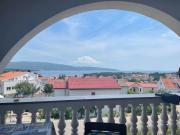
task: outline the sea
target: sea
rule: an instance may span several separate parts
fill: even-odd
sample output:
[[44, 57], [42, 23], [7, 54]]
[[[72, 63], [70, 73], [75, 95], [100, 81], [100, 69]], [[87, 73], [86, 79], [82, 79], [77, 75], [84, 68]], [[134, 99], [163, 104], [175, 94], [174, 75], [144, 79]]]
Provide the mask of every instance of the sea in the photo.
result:
[[85, 74], [98, 73], [106, 72], [113, 73], [113, 72], [115, 73], [119, 72], [130, 73], [135, 72], [148, 73], [152, 73], [156, 72], [163, 73], [174, 73], [174, 71], [123, 71], [115, 70], [117, 71], [113, 70], [112, 71], [110, 70], [79, 70], [81, 71], [73, 70], [75, 71], [71, 70], [41, 70], [39, 71], [34, 71], [37, 73], [42, 75], [43, 76], [48, 76], [46, 77], [53, 76], [63, 75], [70, 76], [76, 76], [74, 75], [80, 76]]
[[118, 71], [113, 71], [107, 70], [109, 71], [103, 70], [92, 70], [94, 71], [90, 70], [85, 71], [87, 70], [76, 71], [78, 70], [74, 71], [60, 70], [61, 71], [57, 70], [53, 71], [55, 70], [48, 70], [50, 71], [44, 70], [39, 70], [41, 71], [36, 71], [36, 73], [41, 74], [43, 76], [48, 76], [46, 77], [53, 76], [64, 75], [69, 76], [73, 76], [77, 75], [80, 76], [84, 74], [98, 73], [105, 72], [116, 72]]

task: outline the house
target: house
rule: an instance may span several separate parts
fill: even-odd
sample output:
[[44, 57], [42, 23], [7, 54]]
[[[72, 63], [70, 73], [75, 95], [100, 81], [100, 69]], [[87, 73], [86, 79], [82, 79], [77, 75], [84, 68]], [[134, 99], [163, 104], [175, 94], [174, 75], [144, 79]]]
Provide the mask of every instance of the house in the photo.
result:
[[46, 83], [47, 85], [49, 78], [47, 77], [42, 76], [38, 76], [38, 81], [40, 89], [40, 90], [44, 90], [43, 89]]
[[66, 81], [62, 79], [49, 79], [48, 82], [49, 85], [50, 83], [53, 87], [54, 92], [54, 96], [68, 96], [69, 94], [69, 92], [67, 88]]
[[71, 96], [88, 95], [114, 95], [123, 94], [127, 93], [127, 91], [123, 91], [116, 80], [112, 77], [96, 77], [89, 76], [85, 77], [69, 77], [68, 82], [69, 95]]
[[32, 73], [32, 72], [16, 71], [11, 71], [4, 73], [0, 75], [0, 94], [5, 95], [12, 95], [16, 93], [16, 92], [15, 88], [14, 88], [16, 84], [24, 81], [28, 81], [28, 82], [33, 84], [37, 86], [37, 88], [39, 84], [38, 83], [38, 78], [37, 74]]
[[170, 78], [160, 78], [159, 82], [158, 83], [158, 88], [164, 90], [172, 92], [176, 92], [180, 91], [180, 79]]
[[146, 82], [128, 82], [130, 81], [120, 79], [119, 81], [118, 79], [118, 82], [122, 89], [125, 91], [131, 90], [137, 93], [145, 93], [150, 91], [154, 91], [158, 90], [158, 87], [156, 83], [152, 83], [148, 82], [144, 83]]
[[150, 91], [154, 92], [158, 90], [157, 84], [155, 83], [148, 83], [140, 82], [136, 82], [129, 87], [129, 88], [137, 92], [138, 93], [146, 93]]

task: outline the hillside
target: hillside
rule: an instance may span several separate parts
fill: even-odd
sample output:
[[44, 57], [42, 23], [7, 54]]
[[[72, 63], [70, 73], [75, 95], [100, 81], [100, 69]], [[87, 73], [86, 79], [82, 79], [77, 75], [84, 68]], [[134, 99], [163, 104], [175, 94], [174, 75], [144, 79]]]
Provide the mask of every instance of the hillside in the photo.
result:
[[98, 70], [107, 71], [118, 71], [114, 69], [105, 68], [97, 67], [89, 67], [73, 66], [61, 64], [57, 64], [45, 62], [30, 62], [24, 61], [22, 62], [12, 62], [7, 65], [6, 70], [35, 70], [33, 71], [42, 70], [64, 70], [69, 71], [67, 70], [72, 71], [70, 70], [74, 71], [85, 70], [94, 71]]

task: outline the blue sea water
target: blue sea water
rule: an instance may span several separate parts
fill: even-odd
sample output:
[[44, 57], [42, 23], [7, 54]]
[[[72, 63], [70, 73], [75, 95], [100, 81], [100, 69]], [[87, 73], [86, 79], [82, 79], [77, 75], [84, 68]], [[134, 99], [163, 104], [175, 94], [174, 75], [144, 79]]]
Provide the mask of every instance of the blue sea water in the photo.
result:
[[62, 75], [71, 76], [78, 75], [79, 76], [80, 75], [93, 73], [108, 72], [113, 72], [115, 71], [111, 71], [107, 70], [109, 71], [102, 70], [98, 70], [94, 71], [96, 70], [90, 71], [84, 71], [86, 70], [82, 71], [67, 71], [63, 70], [65, 71], [61, 70], [62, 71], [57, 70], [53, 71], [55, 70], [48, 71], [44, 71], [46, 70], [42, 71], [44, 70], [40, 71], [37, 71], [37, 73], [41, 74], [43, 76], [55, 76]]

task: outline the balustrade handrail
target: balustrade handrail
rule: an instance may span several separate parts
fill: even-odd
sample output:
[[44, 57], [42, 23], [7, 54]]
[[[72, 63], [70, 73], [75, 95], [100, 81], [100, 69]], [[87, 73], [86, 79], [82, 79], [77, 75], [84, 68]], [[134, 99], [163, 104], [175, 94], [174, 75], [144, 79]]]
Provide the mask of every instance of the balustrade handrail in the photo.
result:
[[[3, 124], [5, 123], [5, 112], [11, 110], [17, 114], [17, 123], [22, 123], [22, 114], [25, 109], [29, 110], [32, 114], [32, 123], [36, 121], [36, 113], [38, 109], [44, 109], [46, 122], [50, 121], [51, 110], [54, 108], [58, 108], [60, 114], [58, 127], [59, 129], [58, 133], [64, 135], [65, 129], [64, 131], [66, 125], [65, 120], [65, 107], [72, 107], [72, 124], [71, 122], [72, 130], [72, 135], [77, 135], [78, 130], [77, 129], [79, 124], [78, 123], [77, 112], [80, 107], [85, 107], [85, 122], [90, 122], [90, 108], [96, 105], [97, 113], [97, 122], [102, 122], [102, 108], [107, 105], [109, 109], [108, 122], [113, 123], [115, 122], [113, 114], [113, 109], [116, 105], [120, 105], [119, 111], [120, 115], [119, 122], [122, 123], [126, 123], [125, 113], [124, 109], [129, 105], [131, 106], [131, 126], [130, 131], [132, 135], [135, 135], [137, 132], [137, 124], [136, 107], [141, 104], [141, 124], [142, 122], [141, 129], [141, 134], [146, 135], [148, 130], [147, 125], [148, 117], [147, 119], [147, 114], [146, 110], [148, 105], [151, 105], [152, 111], [151, 116], [152, 124], [151, 129], [153, 134], [157, 134], [158, 130], [158, 126], [157, 106], [160, 105], [162, 106], [161, 117], [161, 122], [160, 127], [162, 135], [166, 135], [168, 124], [167, 107], [166, 109], [167, 103], [164, 102], [160, 96], [155, 96], [155, 94], [124, 94], [120, 95], [102, 95], [80, 96], [72, 96], [50, 97], [41, 97], [23, 98], [19, 98], [19, 100], [16, 100], [8, 98], [0, 99], [0, 113], [1, 119], [0, 123]], [[177, 122], [176, 105], [171, 104], [171, 112], [170, 116], [171, 118], [171, 122], [170, 126], [172, 135], [176, 135]], [[179, 96], [180, 96], [180, 93], [172, 93]]]
[[[54, 102], [77, 101], [86, 101], [109, 100], [130, 100], [128, 99], [135, 100], [142, 100], [140, 99], [146, 100], [147, 98], [147, 100], [151, 99], [153, 101], [154, 99], [160, 101], [158, 102], [163, 102], [159, 96], [155, 96], [155, 94], [123, 94], [121, 95], [102, 95], [84, 96], [68, 96], [50, 97], [32, 97], [18, 98], [18, 101], [15, 101], [16, 98], [8, 98], [0, 99], [0, 105], [7, 104], [20, 104], [31, 103]], [[180, 96], [180, 94], [178, 93], [173, 93], [176, 94]]]

